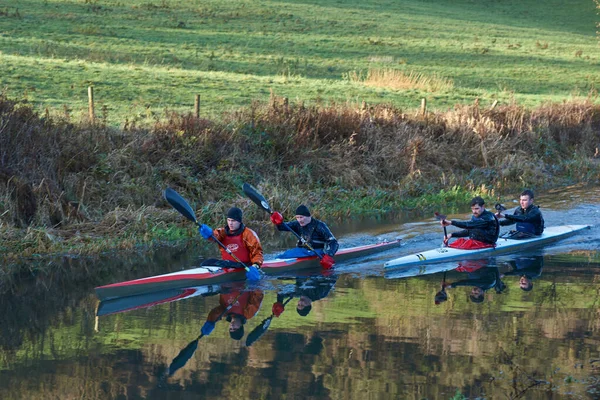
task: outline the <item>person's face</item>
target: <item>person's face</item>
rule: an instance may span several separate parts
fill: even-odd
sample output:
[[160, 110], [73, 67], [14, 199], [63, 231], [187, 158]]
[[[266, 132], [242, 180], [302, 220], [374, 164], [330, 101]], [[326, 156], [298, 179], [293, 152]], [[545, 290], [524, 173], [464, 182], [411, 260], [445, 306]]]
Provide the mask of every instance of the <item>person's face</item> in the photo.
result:
[[519, 282], [519, 287], [522, 289], [527, 289], [529, 288], [531, 284], [531, 280], [528, 278], [524, 276], [521, 276]]
[[527, 195], [523, 195], [525, 196], [520, 196], [520, 200], [519, 200], [521, 208], [524, 209], [525, 209], [531, 205], [533, 204], [533, 199], [532, 199]]
[[485, 210], [485, 208], [476, 204], [477, 205], [475, 205], [471, 207], [472, 213], [475, 217], [479, 217]]
[[309, 217], [301, 215], [296, 215], [295, 217], [298, 222], [301, 226], [305, 226], [311, 222], [312, 217]]
[[241, 223], [233, 219], [229, 218], [227, 218], [227, 224], [230, 230], [233, 231], [234, 231], [240, 228]]
[[239, 330], [242, 325], [242, 323], [240, 319], [236, 317], [233, 317], [230, 323], [229, 328], [229, 332], [234, 332], [238, 330]]
[[305, 296], [301, 296], [298, 301], [297, 306], [297, 310], [301, 310], [310, 305], [311, 305], [312, 301], [307, 297]]

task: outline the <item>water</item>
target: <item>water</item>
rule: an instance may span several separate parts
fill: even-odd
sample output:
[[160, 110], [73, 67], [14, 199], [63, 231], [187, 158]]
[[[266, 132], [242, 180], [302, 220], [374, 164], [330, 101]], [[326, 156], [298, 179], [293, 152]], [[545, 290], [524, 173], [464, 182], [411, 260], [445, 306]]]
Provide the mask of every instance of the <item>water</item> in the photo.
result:
[[[382, 272], [385, 260], [440, 245], [443, 229], [431, 218], [414, 214], [387, 220], [356, 220], [332, 227], [346, 246], [371, 242], [373, 236], [387, 238], [404, 237], [407, 245], [387, 253], [339, 266], [333, 275], [270, 278], [251, 286], [244, 283], [225, 285], [203, 295], [192, 291], [170, 294], [181, 297], [177, 302], [155, 297], [155, 305], [98, 317], [99, 306], [92, 287], [199, 265], [198, 255], [169, 249], [117, 257], [107, 256], [95, 259], [64, 259], [16, 276], [3, 276], [0, 299], [0, 399], [44, 398], [71, 399], [304, 398], [451, 399], [458, 393], [468, 398], [600, 399], [600, 212], [597, 208], [599, 189], [573, 188], [539, 196], [547, 226], [565, 224], [592, 224], [594, 228], [543, 249], [464, 263], [456, 270], [411, 277]], [[235, 296], [241, 291], [253, 294], [252, 304], [261, 306], [257, 314], [246, 319], [242, 340], [231, 339], [227, 320], [218, 321], [212, 334], [197, 339], [209, 313], [219, 306], [220, 297]], [[300, 293], [314, 298], [311, 311], [305, 317], [296, 312]], [[286, 246], [290, 238], [278, 236], [264, 244], [271, 256]], [[279, 317], [272, 316], [272, 305], [278, 300], [284, 302], [294, 294]], [[532, 278], [533, 289], [527, 292], [518, 287], [521, 274]], [[482, 303], [473, 302], [469, 296], [475, 287], [484, 291]], [[439, 271], [460, 266], [456, 263], [440, 266]], [[450, 217], [465, 219], [469, 209]], [[442, 282], [452, 285], [441, 295]], [[124, 305], [116, 303], [113, 312]]]

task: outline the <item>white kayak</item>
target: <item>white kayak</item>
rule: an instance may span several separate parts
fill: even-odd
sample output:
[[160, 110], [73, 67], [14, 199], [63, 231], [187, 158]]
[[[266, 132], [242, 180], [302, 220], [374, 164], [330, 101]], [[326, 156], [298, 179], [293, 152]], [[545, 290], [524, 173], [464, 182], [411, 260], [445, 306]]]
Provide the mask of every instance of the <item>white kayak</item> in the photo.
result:
[[468, 250], [456, 249], [449, 247], [442, 247], [418, 253], [405, 256], [388, 261], [384, 265], [385, 269], [390, 269], [412, 265], [423, 265], [442, 262], [472, 259], [486, 257], [499, 254], [508, 253], [539, 246], [554, 242], [573, 235], [585, 229], [590, 229], [589, 225], [565, 225], [545, 228], [543, 234], [538, 237], [523, 239], [513, 239], [499, 238], [494, 248], [489, 248], [473, 250]]

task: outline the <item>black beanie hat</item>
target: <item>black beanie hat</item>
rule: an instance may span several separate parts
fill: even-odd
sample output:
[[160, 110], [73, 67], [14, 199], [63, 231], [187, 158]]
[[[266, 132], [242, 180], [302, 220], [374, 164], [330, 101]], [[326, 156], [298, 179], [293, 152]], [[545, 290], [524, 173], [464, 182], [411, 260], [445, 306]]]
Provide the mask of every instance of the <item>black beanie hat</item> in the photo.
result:
[[239, 329], [234, 331], [230, 332], [230, 337], [234, 340], [241, 340], [244, 335], [244, 327], [242, 324]]
[[[312, 308], [312, 305], [308, 305], [301, 309], [297, 309], [297, 313], [301, 316], [307, 316], [310, 312]], [[298, 215], [300, 215], [299, 213]]]
[[301, 205], [296, 209], [295, 214], [296, 215], [300, 215], [304, 216], [309, 217], [311, 216], [310, 212], [307, 206], [303, 205]]
[[231, 207], [227, 213], [227, 218], [228, 218], [232, 219], [241, 223], [243, 214], [242, 210], [236, 207]]

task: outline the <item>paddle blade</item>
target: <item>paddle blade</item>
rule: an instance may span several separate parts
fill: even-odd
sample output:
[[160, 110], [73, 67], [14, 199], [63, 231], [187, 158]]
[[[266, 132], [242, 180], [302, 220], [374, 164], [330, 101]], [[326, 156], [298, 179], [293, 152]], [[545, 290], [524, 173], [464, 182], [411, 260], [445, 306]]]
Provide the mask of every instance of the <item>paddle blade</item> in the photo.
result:
[[507, 208], [503, 205], [499, 203], [496, 203], [495, 205], [495, 209], [499, 212], [505, 211]]
[[172, 376], [175, 372], [184, 366], [193, 355], [197, 348], [199, 339], [204, 335], [200, 335], [199, 337], [191, 342], [183, 349], [180, 352], [173, 360], [170, 365], [168, 371], [168, 376]]
[[247, 197], [264, 210], [270, 213], [272, 213], [270, 206], [262, 194], [258, 190], [248, 183], [244, 183], [242, 187], [243, 192], [247, 195]]
[[446, 220], [446, 215], [441, 214], [437, 212], [434, 213], [436, 219], [442, 221], [442, 220]]
[[267, 318], [251, 332], [248, 334], [246, 342], [246, 346], [250, 346], [260, 338], [268, 329], [270, 325], [273, 315], [271, 315], [271, 316]]
[[164, 193], [164, 196], [167, 201], [174, 208], [185, 217], [191, 221], [197, 224], [195, 213], [185, 199], [178, 194], [177, 192], [170, 188], [167, 188]]

